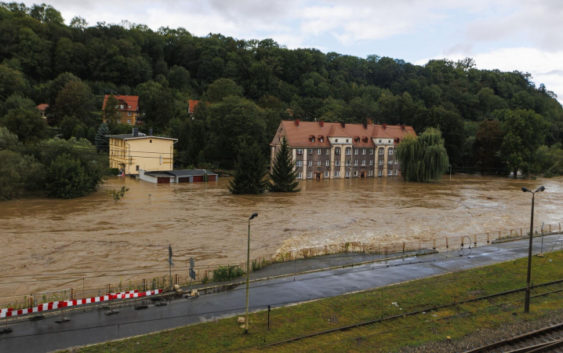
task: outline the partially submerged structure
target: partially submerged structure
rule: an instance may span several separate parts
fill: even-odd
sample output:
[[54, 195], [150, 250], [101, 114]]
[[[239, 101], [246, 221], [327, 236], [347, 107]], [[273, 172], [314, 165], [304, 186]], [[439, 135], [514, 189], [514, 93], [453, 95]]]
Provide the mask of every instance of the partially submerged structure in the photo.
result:
[[275, 157], [284, 137], [291, 150], [299, 179], [308, 179], [366, 177], [378, 177], [396, 176], [400, 174], [399, 163], [396, 157], [396, 147], [406, 135], [417, 135], [411, 126], [401, 125], [374, 124], [370, 122], [363, 124], [330, 123], [321, 121], [317, 122], [303, 122], [296, 121], [282, 121], [271, 143], [271, 168], [273, 168]]

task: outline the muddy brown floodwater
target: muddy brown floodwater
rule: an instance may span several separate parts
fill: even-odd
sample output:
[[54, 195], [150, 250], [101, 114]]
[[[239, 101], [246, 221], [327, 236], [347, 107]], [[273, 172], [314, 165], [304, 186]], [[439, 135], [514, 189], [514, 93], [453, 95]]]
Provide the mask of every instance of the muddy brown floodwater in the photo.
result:
[[[427, 240], [436, 236], [472, 234], [529, 226], [531, 195], [520, 190], [523, 185], [532, 189], [544, 184], [547, 190], [536, 198], [536, 224], [563, 222], [563, 178], [528, 180], [514, 180], [503, 178], [457, 175], [433, 184], [404, 183], [400, 178], [351, 179], [301, 182], [301, 193], [232, 196], [227, 190], [228, 178], [206, 184], [155, 185], [131, 179], [113, 178], [106, 181], [99, 191], [89, 196], [73, 200], [25, 199], [0, 203], [0, 297], [16, 296], [59, 288], [80, 287], [84, 278], [87, 287], [102, 287], [107, 283], [148, 277], [147, 273], [165, 274], [167, 270], [168, 244], [172, 245], [176, 269], [185, 268], [189, 258], [194, 257], [197, 266], [245, 262], [247, 219], [255, 211], [260, 215], [252, 221], [252, 257], [269, 257], [277, 253], [302, 248], [351, 241]], [[124, 185], [130, 189], [122, 200], [115, 202], [109, 193]]]

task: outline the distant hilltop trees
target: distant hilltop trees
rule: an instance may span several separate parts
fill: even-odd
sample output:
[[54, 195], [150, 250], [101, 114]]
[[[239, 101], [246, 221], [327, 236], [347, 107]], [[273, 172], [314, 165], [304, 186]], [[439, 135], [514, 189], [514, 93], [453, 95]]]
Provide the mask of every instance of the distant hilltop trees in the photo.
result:
[[[105, 94], [139, 96], [139, 121], [141, 129], [153, 129], [153, 133], [178, 138], [174, 164], [180, 167], [192, 165], [233, 169], [242, 143], [255, 142], [263, 155], [268, 156], [269, 144], [281, 120], [289, 120], [361, 123], [369, 120], [381, 124], [406, 124], [421, 132], [429, 128], [439, 128], [452, 170], [507, 175], [515, 170], [527, 173], [563, 174], [563, 111], [554, 94], [541, 85], [536, 87], [527, 73], [476, 69], [471, 58], [455, 62], [444, 60], [432, 60], [422, 67], [396, 59], [374, 55], [363, 58], [310, 49], [285, 49], [273, 40], [240, 40], [218, 34], [196, 37], [184, 28], [161, 28], [156, 31], [140, 24], [115, 25], [104, 23], [90, 25], [83, 19], [74, 17], [67, 26], [58, 10], [48, 5], [27, 6], [16, 3], [0, 3], [0, 124], [17, 136], [19, 144], [32, 145], [51, 137], [85, 139], [94, 144], [102, 119], [102, 105]], [[130, 128], [116, 122], [108, 124], [109, 134], [129, 133]], [[192, 115], [189, 111], [189, 100], [200, 100]], [[40, 104], [47, 105], [44, 119], [36, 106]], [[509, 124], [523, 119], [524, 123], [513, 127]], [[531, 130], [517, 126], [533, 126]]]

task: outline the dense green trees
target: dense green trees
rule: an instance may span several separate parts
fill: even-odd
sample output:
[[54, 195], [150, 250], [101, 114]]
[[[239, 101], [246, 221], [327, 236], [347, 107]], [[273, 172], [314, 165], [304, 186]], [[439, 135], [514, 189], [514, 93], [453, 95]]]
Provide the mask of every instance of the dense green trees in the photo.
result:
[[[0, 124], [17, 135], [26, 148], [48, 137], [86, 138], [93, 144], [101, 122], [103, 95], [108, 94], [131, 94], [140, 96], [140, 119], [145, 129], [153, 128], [154, 133], [181, 138], [176, 145], [175, 166], [201, 165], [232, 168], [243, 141], [255, 141], [265, 157], [268, 152], [268, 144], [282, 119], [320, 120], [358, 123], [370, 120], [379, 123], [412, 125], [418, 133], [432, 126], [442, 131], [445, 147], [454, 170], [506, 174], [508, 169], [536, 173], [544, 171], [557, 175], [556, 159], [563, 143], [563, 110], [553, 93], [542, 85], [535, 87], [528, 73], [478, 70], [471, 58], [459, 61], [432, 60], [422, 67], [396, 59], [372, 55], [365, 59], [334, 53], [325, 54], [315, 49], [286, 50], [272, 40], [239, 40], [218, 34], [196, 37], [183, 28], [164, 28], [154, 31], [143, 25], [118, 26], [101, 23], [91, 26], [79, 18], [73, 19], [70, 26], [65, 26], [58, 11], [47, 5], [26, 6], [18, 3], [0, 3]], [[47, 124], [36, 114], [35, 105], [48, 102]], [[109, 122], [109, 133], [128, 132], [130, 127]], [[194, 114], [188, 114], [187, 102], [190, 98], [201, 101]], [[110, 103], [106, 114], [117, 119], [117, 113]]]
[[230, 181], [229, 190], [234, 194], [262, 194], [267, 188], [268, 182], [266, 178], [267, 173], [266, 162], [265, 158], [259, 147], [255, 142], [249, 145], [244, 142], [240, 144], [235, 166], [235, 177]]
[[271, 174], [270, 173], [271, 181], [270, 190], [274, 192], [289, 192], [298, 191], [298, 187], [297, 174], [293, 160], [285, 138], [283, 138], [280, 148], [276, 154]]
[[446, 171], [449, 165], [448, 157], [440, 130], [433, 128], [429, 128], [418, 136], [408, 136], [404, 138], [398, 146], [397, 151], [400, 164], [401, 174], [406, 181], [425, 182], [439, 180], [444, 172]]

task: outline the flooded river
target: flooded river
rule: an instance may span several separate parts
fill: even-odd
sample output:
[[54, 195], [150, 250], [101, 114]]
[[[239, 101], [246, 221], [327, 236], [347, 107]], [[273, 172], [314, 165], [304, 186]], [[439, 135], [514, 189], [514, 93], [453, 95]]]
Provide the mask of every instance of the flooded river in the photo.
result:
[[[301, 193], [232, 196], [227, 190], [228, 178], [207, 184], [155, 185], [131, 179], [111, 178], [95, 194], [74, 200], [26, 199], [0, 203], [0, 297], [33, 293], [57, 288], [80, 287], [83, 277], [88, 288], [135, 278], [149, 278], [148, 273], [167, 273], [168, 244], [172, 244], [176, 269], [185, 268], [189, 258], [194, 257], [197, 266], [239, 263], [245, 261], [247, 221], [250, 214], [257, 211], [260, 215], [252, 221], [252, 257], [266, 257], [295, 249], [351, 241], [394, 241], [428, 239], [441, 236], [473, 234], [529, 226], [531, 194], [520, 191], [522, 185], [533, 189], [544, 184], [547, 190], [536, 197], [536, 224], [563, 222], [563, 178], [527, 180], [458, 175], [435, 184], [404, 183], [401, 178], [389, 178], [311, 181], [301, 182]], [[122, 200], [114, 202], [109, 191], [119, 189], [123, 184], [130, 189]]]

